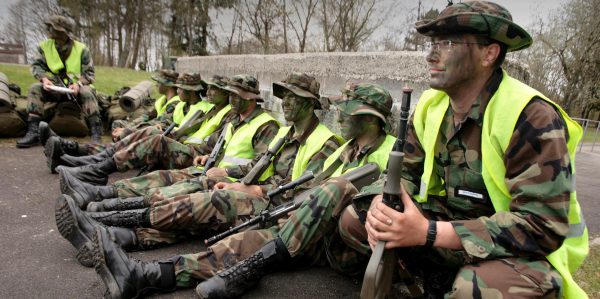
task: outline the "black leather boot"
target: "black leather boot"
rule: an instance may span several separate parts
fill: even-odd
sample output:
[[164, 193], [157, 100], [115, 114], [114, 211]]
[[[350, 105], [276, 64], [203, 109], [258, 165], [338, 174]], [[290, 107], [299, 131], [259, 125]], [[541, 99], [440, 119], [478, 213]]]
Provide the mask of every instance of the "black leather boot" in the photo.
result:
[[91, 238], [95, 232], [95, 228], [99, 224], [91, 218], [85, 216], [71, 197], [65, 194], [58, 196], [55, 207], [55, 217], [56, 223], [59, 233], [73, 245], [77, 251], [76, 258], [81, 265], [88, 267], [92, 267], [91, 250]]
[[40, 144], [39, 133], [39, 124], [41, 120], [41, 116], [30, 115], [28, 119], [28, 128], [25, 136], [21, 139], [17, 140], [16, 145], [17, 148], [27, 148], [38, 145]]
[[93, 155], [75, 156], [64, 154], [60, 156], [60, 162], [59, 160], [60, 165], [64, 165], [70, 167], [74, 167], [81, 166], [98, 163], [103, 161], [111, 157], [115, 153], [111, 150], [107, 150]]
[[90, 202], [87, 206], [86, 210], [89, 212], [117, 211], [137, 209], [145, 208], [150, 206], [150, 205], [143, 195], [138, 197], [122, 198], [113, 198], [105, 199], [101, 201]]
[[112, 198], [118, 195], [117, 194], [113, 186], [95, 186], [88, 183], [82, 182], [75, 178], [69, 173], [63, 172], [59, 178], [60, 184], [61, 192], [72, 197], [81, 209], [86, 209], [90, 202], [100, 201], [107, 198]]
[[146, 227], [150, 226], [149, 210], [147, 207], [142, 209], [120, 211], [94, 212], [87, 212], [86, 214], [92, 218], [106, 225], [112, 226], [131, 227]]
[[39, 123], [39, 127], [38, 132], [40, 141], [43, 146], [45, 146], [48, 139], [48, 138], [53, 136], [58, 137], [58, 136], [49, 126], [47, 122], [42, 121]]
[[115, 162], [112, 158], [109, 158], [99, 163], [82, 166], [69, 168], [64, 166], [59, 166], [55, 169], [62, 175], [62, 172], [67, 172], [77, 179], [81, 181], [90, 183], [96, 185], [106, 185], [108, 179], [108, 175], [116, 171], [117, 170]]
[[291, 259], [290, 254], [279, 237], [265, 245], [251, 256], [239, 262], [235, 265], [221, 272], [209, 279], [199, 284], [196, 288], [196, 292], [200, 298], [209, 298], [213, 299], [236, 298], [240, 296], [250, 288], [257, 284], [260, 279], [266, 274], [274, 270], [276, 266], [284, 264]]
[[91, 141], [91, 143], [99, 144], [103, 141], [101, 140], [102, 134], [102, 122], [100, 118], [97, 114], [90, 116], [88, 120], [90, 129]]
[[105, 298], [139, 298], [144, 296], [147, 292], [152, 291], [170, 292], [176, 290], [176, 285], [174, 265], [173, 261], [168, 261], [160, 262], [156, 261], [150, 262], [144, 262], [129, 258], [119, 245], [112, 240], [110, 234], [106, 228], [98, 227], [95, 235], [93, 239], [93, 258], [95, 271], [99, 274], [107, 289], [104, 295]]

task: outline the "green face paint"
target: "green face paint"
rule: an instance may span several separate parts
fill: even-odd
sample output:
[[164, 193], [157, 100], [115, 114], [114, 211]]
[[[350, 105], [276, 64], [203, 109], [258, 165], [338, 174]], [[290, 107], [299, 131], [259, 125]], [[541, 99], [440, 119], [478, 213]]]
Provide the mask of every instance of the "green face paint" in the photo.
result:
[[291, 92], [287, 92], [282, 99], [282, 106], [285, 120], [289, 122], [295, 122], [306, 118], [309, 113], [311, 113], [311, 109], [307, 109], [310, 104], [309, 100], [300, 97]]

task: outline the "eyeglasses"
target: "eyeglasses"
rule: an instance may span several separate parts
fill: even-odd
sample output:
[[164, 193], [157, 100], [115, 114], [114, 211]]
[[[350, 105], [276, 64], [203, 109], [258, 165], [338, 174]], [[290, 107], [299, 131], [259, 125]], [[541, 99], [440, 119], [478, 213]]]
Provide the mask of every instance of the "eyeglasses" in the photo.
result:
[[432, 51], [437, 51], [435, 52], [444, 51], [448, 52], [450, 51], [458, 45], [460, 44], [464, 44], [471, 45], [469, 44], [484, 45], [488, 45], [490, 44], [479, 42], [466, 42], [460, 41], [442, 40], [438, 40], [440, 41], [432, 42], [430, 41], [425, 43], [425, 51], [429, 52]]

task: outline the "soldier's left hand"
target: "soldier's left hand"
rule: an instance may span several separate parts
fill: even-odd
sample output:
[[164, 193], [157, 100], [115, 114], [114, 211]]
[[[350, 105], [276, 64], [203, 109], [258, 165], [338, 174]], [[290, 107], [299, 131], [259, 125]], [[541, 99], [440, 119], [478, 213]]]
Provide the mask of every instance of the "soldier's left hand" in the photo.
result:
[[74, 83], [70, 85], [69, 84], [69, 89], [73, 90], [74, 91], [73, 95], [76, 96], [78, 95], [80, 88], [80, 86], [78, 84]]
[[386, 248], [407, 247], [424, 245], [426, 241], [427, 230], [429, 225], [428, 220], [424, 217], [406, 192], [403, 189], [401, 198], [404, 204], [404, 212], [399, 212], [389, 207], [381, 201], [381, 198], [377, 198], [377, 202], [372, 205], [368, 212], [365, 227], [367, 231], [369, 244], [373, 249], [379, 240], [386, 241]]
[[220, 182], [215, 185], [214, 189], [218, 190], [222, 189], [223, 190], [232, 190], [236, 191], [243, 192], [260, 197], [264, 197], [262, 190], [260, 186], [254, 185], [246, 185], [242, 183], [234, 182], [236, 183], [226, 183]]
[[207, 176], [211, 176], [215, 177], [216, 176], [221, 177], [225, 177], [227, 176], [227, 172], [222, 168], [212, 167], [214, 168], [209, 169], [206, 173]]

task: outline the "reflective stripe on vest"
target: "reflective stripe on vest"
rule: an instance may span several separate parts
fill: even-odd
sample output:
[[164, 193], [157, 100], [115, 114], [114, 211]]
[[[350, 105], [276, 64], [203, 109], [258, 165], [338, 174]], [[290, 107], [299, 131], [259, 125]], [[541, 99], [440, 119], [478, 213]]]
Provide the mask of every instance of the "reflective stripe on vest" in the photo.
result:
[[[322, 124], [318, 124], [317, 126], [304, 142], [298, 149], [292, 168], [292, 173], [291, 180], [294, 180], [300, 177], [305, 171], [308, 164], [314, 155], [318, 153], [323, 147], [326, 142], [333, 136], [339, 141], [343, 142], [342, 138], [336, 135], [328, 128]], [[269, 146], [270, 148], [279, 140], [288, 134], [291, 127], [284, 127], [279, 129], [278, 133]], [[264, 181], [274, 174], [274, 166], [272, 162], [268, 168], [264, 171], [259, 180], [260, 181]]]
[[184, 141], [184, 144], [201, 144], [205, 142], [208, 138], [214, 131], [221, 126], [221, 122], [223, 118], [231, 109], [231, 105], [225, 106], [211, 118], [207, 120], [205, 120], [199, 129]]
[[270, 121], [277, 121], [271, 116], [267, 112], [263, 112], [251, 120], [251, 121], [240, 126], [233, 132], [232, 126], [230, 126], [225, 137], [225, 150], [223, 158], [218, 165], [219, 168], [224, 168], [233, 165], [246, 165], [254, 158], [255, 154], [252, 142], [253, 137], [260, 126]]
[[[384, 142], [373, 152], [367, 156], [363, 157], [359, 164], [355, 167], [349, 168], [342, 172], [343, 168], [343, 164], [338, 167], [329, 177], [336, 177], [344, 174], [351, 170], [355, 169], [364, 165], [368, 163], [376, 163], [379, 167], [380, 171], [384, 171], [387, 167], [387, 163], [389, 156], [389, 154], [392, 149], [395, 142], [396, 138], [390, 135], [386, 135]], [[351, 139], [339, 148], [325, 161], [323, 170], [325, 170], [336, 161], [344, 150], [353, 139]]]
[[[504, 180], [506, 171], [503, 158], [519, 116], [531, 99], [537, 96], [551, 104], [559, 111], [566, 123], [569, 135], [568, 147], [570, 156], [573, 176], [575, 172], [574, 166], [576, 146], [582, 135], [582, 128], [566, 114], [560, 107], [537, 91], [513, 78], [504, 71], [502, 82], [486, 108], [482, 132], [482, 176], [492, 202], [496, 211], [508, 211], [512, 198]], [[421, 178], [421, 190], [420, 195], [414, 198], [419, 202], [425, 202], [428, 194], [443, 195], [443, 179], [433, 175], [433, 171], [435, 144], [444, 114], [449, 106], [449, 98], [443, 91], [429, 90], [424, 92], [417, 105], [414, 115], [414, 125], [417, 136], [425, 152], [424, 172]], [[563, 278], [564, 289], [563, 293], [566, 298], [587, 298], [586, 294], [576, 283], [571, 275], [581, 264], [587, 255], [589, 249], [588, 244], [588, 233], [575, 192], [570, 193], [569, 213], [568, 217], [570, 228], [569, 233], [560, 248], [546, 257]]]
[[[52, 73], [57, 74], [62, 70], [65, 69], [65, 65], [62, 61], [58, 52], [55, 45], [55, 40], [49, 39], [40, 43], [39, 45], [43, 52], [46, 63], [48, 67]], [[66, 63], [66, 73], [75, 77], [73, 79], [75, 81], [80, 77], [81, 69], [81, 57], [83, 50], [87, 47], [82, 43], [77, 41], [73, 41], [73, 45], [68, 57], [67, 56]]]

